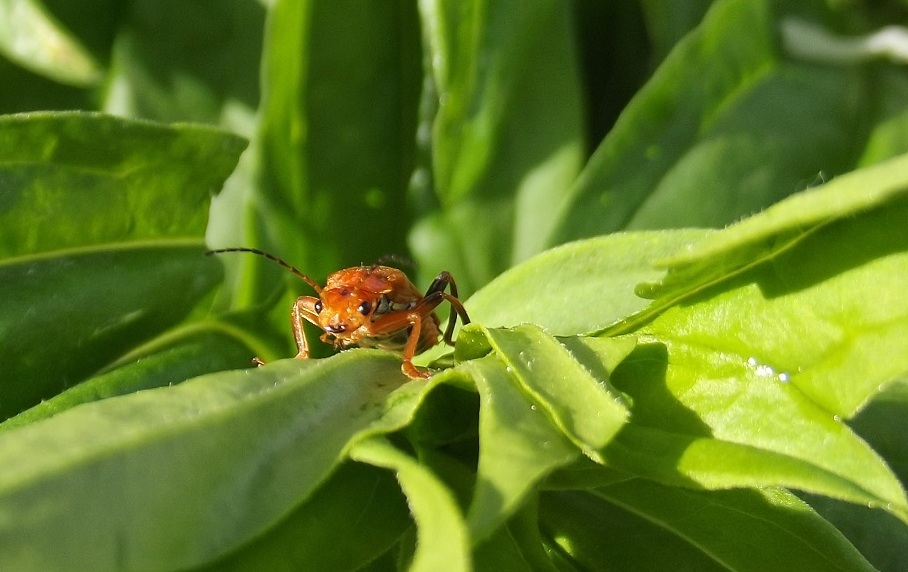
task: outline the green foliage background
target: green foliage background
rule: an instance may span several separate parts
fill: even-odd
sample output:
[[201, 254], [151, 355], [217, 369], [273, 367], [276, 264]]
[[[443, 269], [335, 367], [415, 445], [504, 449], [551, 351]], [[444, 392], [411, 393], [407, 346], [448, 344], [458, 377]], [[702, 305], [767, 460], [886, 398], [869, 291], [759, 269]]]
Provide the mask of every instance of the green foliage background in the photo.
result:
[[[904, 0], [625, 2], [586, 0], [492, 1], [161, 0], [0, 0], [0, 538], [0, 570], [225, 570], [901, 570], [908, 567], [908, 424], [908, 39], [871, 35], [908, 20]], [[443, 268], [453, 272], [474, 323], [460, 330], [456, 350], [438, 346], [419, 359], [442, 370], [427, 381], [407, 381], [394, 354], [361, 349], [307, 362], [292, 361], [287, 309], [305, 286], [258, 257], [204, 257], [206, 247], [255, 246], [277, 254], [316, 277], [389, 254], [410, 254], [421, 286]], [[250, 370], [254, 354], [274, 363]]]

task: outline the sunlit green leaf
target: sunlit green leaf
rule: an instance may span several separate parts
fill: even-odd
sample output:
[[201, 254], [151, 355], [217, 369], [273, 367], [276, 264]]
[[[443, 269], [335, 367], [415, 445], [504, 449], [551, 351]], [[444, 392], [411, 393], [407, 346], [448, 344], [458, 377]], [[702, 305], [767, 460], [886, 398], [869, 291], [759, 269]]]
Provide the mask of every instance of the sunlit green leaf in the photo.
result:
[[475, 542], [482, 540], [506, 519], [516, 509], [523, 497], [546, 473], [579, 457], [581, 451], [545, 417], [542, 407], [536, 400], [520, 391], [518, 383], [507, 370], [503, 362], [496, 357], [490, 356], [470, 363], [469, 370], [474, 377], [483, 402], [479, 423], [480, 454], [477, 472], [477, 483], [468, 514], [471, 536]]
[[206, 562], [261, 534], [308, 497], [336, 466], [349, 444], [365, 431], [386, 431], [401, 427], [403, 417], [386, 413], [388, 396], [405, 381], [396, 358], [383, 353], [361, 350], [326, 360], [276, 362], [264, 368], [208, 375], [179, 385], [139, 392], [79, 406], [40, 422], [0, 433], [0, 464], [7, 468], [0, 475], [0, 552], [10, 569], [70, 570], [75, 569], [183, 569]]
[[466, 305], [472, 319], [488, 327], [514, 326], [523, 323], [531, 323], [541, 326], [554, 335], [576, 335], [600, 330], [647, 306], [649, 301], [635, 295], [634, 286], [663, 276], [664, 270], [655, 267], [655, 263], [677, 252], [680, 245], [701, 240], [709, 231], [687, 229], [667, 231], [609, 235], [570, 243], [544, 252], [500, 275], [470, 298]]

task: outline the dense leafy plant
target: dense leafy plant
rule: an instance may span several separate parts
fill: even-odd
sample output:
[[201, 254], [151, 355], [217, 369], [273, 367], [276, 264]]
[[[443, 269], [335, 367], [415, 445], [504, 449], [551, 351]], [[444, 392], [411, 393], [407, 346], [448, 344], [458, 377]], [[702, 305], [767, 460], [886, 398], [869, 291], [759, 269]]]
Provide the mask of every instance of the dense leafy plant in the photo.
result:
[[[80, 2], [0, 2], [0, 45], [4, 56], [0, 141], [0, 569], [615, 570], [898, 570], [908, 565], [908, 464], [904, 444], [908, 403], [908, 73], [898, 62], [876, 59], [900, 44], [867, 35], [907, 13], [904, 5], [734, 0], [672, 4], [497, 0], [355, 3], [278, 0], [267, 7], [251, 2]], [[291, 361], [286, 313], [300, 286], [256, 257], [205, 258], [206, 246], [263, 246], [316, 275], [410, 248], [423, 282], [443, 267], [455, 273], [474, 323], [460, 329], [455, 350], [439, 346], [419, 358], [440, 371], [425, 382], [402, 377], [399, 357], [376, 350], [350, 350], [321, 360]], [[254, 354], [271, 360], [266, 367], [249, 368]]]

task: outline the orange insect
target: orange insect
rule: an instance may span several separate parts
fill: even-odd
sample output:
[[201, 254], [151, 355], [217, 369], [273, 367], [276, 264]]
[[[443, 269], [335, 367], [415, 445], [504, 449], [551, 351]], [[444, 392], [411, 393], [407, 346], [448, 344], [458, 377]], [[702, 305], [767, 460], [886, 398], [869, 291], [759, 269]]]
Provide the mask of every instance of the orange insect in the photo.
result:
[[[398, 351], [402, 352], [402, 372], [410, 378], [428, 378], [431, 372], [419, 370], [412, 362], [413, 355], [438, 344], [440, 334], [440, 322], [434, 310], [446, 299], [453, 307], [443, 337], [446, 344], [453, 345], [452, 336], [458, 314], [465, 325], [471, 322], [458, 296], [455, 281], [447, 271], [440, 272], [423, 296], [403, 272], [393, 267], [378, 265], [352, 267], [337, 271], [329, 276], [324, 287], [285, 261], [264, 251], [252, 248], [228, 248], [209, 251], [205, 254], [232, 252], [245, 252], [260, 255], [288, 269], [314, 289], [319, 297], [300, 296], [292, 306], [291, 323], [298, 351], [296, 359], [307, 359], [309, 355], [308, 342], [304, 333], [303, 320], [308, 321], [324, 331], [320, 338], [324, 343], [333, 343], [334, 347], [346, 348], [353, 345]], [[256, 363], [264, 363], [256, 358]]]

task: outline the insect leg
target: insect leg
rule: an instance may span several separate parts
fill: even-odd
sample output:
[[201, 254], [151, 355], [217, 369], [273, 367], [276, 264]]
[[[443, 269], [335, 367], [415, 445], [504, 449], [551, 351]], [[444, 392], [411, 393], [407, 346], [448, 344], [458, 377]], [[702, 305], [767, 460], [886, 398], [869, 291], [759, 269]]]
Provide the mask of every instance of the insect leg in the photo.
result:
[[431, 375], [429, 371], [421, 371], [411, 362], [414, 356], [419, 342], [422, 326], [422, 317], [416, 312], [408, 314], [408, 320], [411, 324], [410, 332], [405, 346], [403, 352], [401, 370], [405, 375], [412, 379], [422, 379], [427, 378]]
[[315, 305], [320, 299], [309, 296], [302, 296], [297, 299], [292, 308], [291, 317], [291, 324], [298, 351], [295, 359], [308, 359], [309, 355], [308, 343], [304, 331], [304, 322], [307, 321], [318, 326], [317, 313], [315, 310]]
[[[469, 324], [470, 320], [466, 311], [458, 297], [456, 284], [452, 275], [446, 271], [442, 271], [434, 280], [427, 290], [423, 301], [437, 300], [436, 305], [441, 303], [442, 299], [447, 301], [452, 305], [452, 310], [449, 315], [448, 323], [443, 336], [446, 344], [453, 345], [452, 336], [458, 314], [464, 325]], [[444, 291], [450, 286], [450, 295]]]

